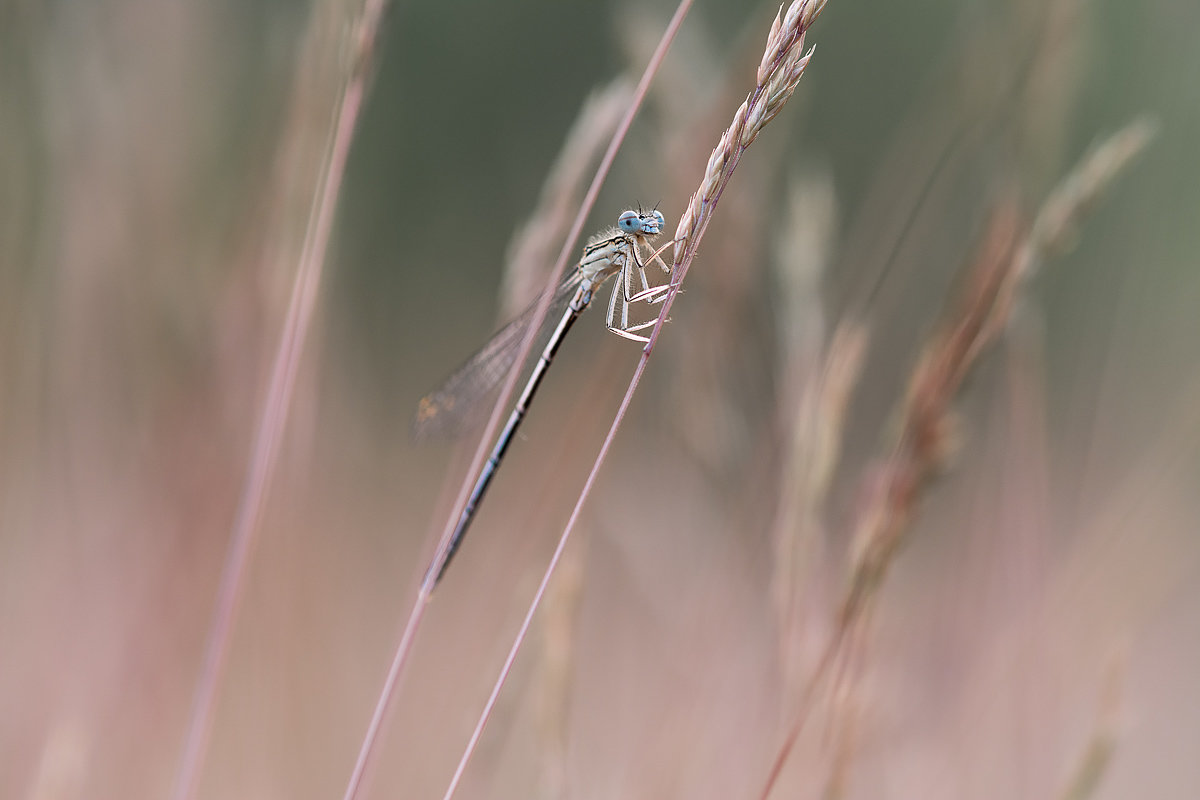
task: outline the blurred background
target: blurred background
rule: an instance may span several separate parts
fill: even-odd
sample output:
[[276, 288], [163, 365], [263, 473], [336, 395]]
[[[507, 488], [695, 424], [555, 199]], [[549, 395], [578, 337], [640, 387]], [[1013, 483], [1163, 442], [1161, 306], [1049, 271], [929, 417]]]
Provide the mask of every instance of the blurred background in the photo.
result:
[[[817, 51], [792, 101], [748, 150], [723, 199], [537, 622], [461, 788], [461, 797], [756, 797], [785, 730], [802, 709], [809, 718], [777, 797], [1192, 797], [1200, 786], [1200, 457], [1200, 168], [1200, 5], [1186, 0], [830, 1], [808, 38]], [[352, 2], [6, 2], [0, 8], [0, 797], [23, 798], [164, 797], [175, 778], [218, 582], [342, 80], [355, 65]], [[343, 792], [403, 622], [478, 437], [414, 444], [408, 431], [418, 401], [537, 292], [610, 131], [674, 8], [667, 2], [395, 3], [383, 21], [291, 413], [255, 541], [197, 796], [325, 799]], [[615, 412], [641, 348], [604, 332], [602, 308], [577, 323], [427, 616], [392, 710], [366, 797], [440, 797]], [[962, 287], [994, 208], [1015, 208], [1022, 231], [1095, 143], [1140, 119], [1157, 132], [1020, 290], [1002, 338], [981, 356], [946, 425], [946, 469], [919, 499], [899, 551], [834, 678], [803, 691], [836, 630], [859, 525], [921, 351]], [[719, 136], [752, 84], [775, 6], [699, 0], [669, 54], [584, 231], [602, 229], [630, 204], [658, 205], [672, 232]]]

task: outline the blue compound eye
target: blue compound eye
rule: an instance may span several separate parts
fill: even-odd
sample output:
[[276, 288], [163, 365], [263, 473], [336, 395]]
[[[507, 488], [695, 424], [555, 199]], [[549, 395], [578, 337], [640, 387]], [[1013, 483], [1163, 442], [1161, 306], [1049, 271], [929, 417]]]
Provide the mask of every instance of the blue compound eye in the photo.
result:
[[652, 213], [655, 222], [656, 228], [660, 229], [665, 226], [665, 219], [662, 213], [656, 209]]
[[637, 212], [631, 210], [627, 210], [621, 214], [618, 220], [618, 227], [625, 231], [634, 232], [639, 232], [641, 228], [641, 221]]

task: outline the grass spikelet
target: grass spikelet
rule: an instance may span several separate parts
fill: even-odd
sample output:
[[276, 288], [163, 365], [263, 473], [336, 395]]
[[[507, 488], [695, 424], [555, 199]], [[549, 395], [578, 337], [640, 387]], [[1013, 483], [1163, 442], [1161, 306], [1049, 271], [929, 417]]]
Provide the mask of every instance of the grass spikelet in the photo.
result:
[[1033, 225], [1025, 255], [1027, 263], [1022, 266], [1027, 270], [1035, 269], [1037, 260], [1072, 249], [1075, 243], [1079, 221], [1102, 195], [1114, 180], [1145, 148], [1156, 137], [1158, 125], [1149, 117], [1139, 117], [1093, 147], [1070, 174], [1056, 187], [1043, 205]]
[[1020, 230], [1019, 216], [1014, 199], [1003, 200], [994, 212], [971, 270], [971, 278], [953, 317], [927, 347], [914, 369], [901, 418], [900, 433], [892, 454], [877, 467], [876, 480], [856, 530], [851, 580], [841, 612], [840, 624], [847, 628], [858, 616], [867, 598], [873, 594], [906, 531], [916, 504], [930, 479], [944, 466], [949, 449], [951, 421], [950, 406], [985, 342], [990, 320], [1000, 307], [1012, 268]]
[[700, 187], [691, 197], [676, 229], [674, 255], [678, 281], [686, 271], [723, 190], [735, 169], [742, 154], [766, 125], [776, 116], [793, 93], [809, 62], [812, 52], [805, 53], [803, 49], [805, 33], [825, 6], [825, 0], [794, 0], [783, 19], [777, 13], [758, 69], [756, 85], [735, 113], [733, 120], [710, 155]]
[[944, 466], [952, 446], [951, 404], [984, 349], [995, 341], [1007, 324], [1017, 290], [1033, 274], [1036, 264], [1049, 253], [1063, 250], [1080, 218], [1151, 139], [1154, 125], [1139, 118], [1091, 150], [1048, 197], [1038, 214], [1029, 234], [1017, 242], [1018, 221], [1015, 200], [1003, 200], [993, 215], [959, 308], [947, 326], [930, 342], [914, 370], [893, 455], [877, 469], [878, 482], [858, 525], [851, 577], [841, 613], [841, 625], [851, 625], [878, 584], [896, 551], [920, 496], [931, 477]]
[[[806, 720], [812, 690], [839, 656], [845, 657], [873, 606], [877, 591], [906, 536], [917, 507], [932, 479], [946, 466], [954, 445], [952, 404], [983, 353], [1000, 338], [1011, 316], [1014, 298], [1040, 258], [1055, 246], [1149, 140], [1152, 129], [1139, 119], [1092, 150], [1048, 197], [1029, 233], [1024, 233], [1019, 207], [1012, 191], [999, 199], [974, 257], [964, 288], [951, 315], [926, 346], [912, 371], [892, 453], [870, 467], [867, 498], [859, 512], [852, 547], [850, 573], [829, 645], [806, 686], [803, 701], [774, 760], [761, 796], [769, 796]], [[1087, 754], [1073, 786], [1082, 786], [1088, 794], [1095, 783], [1088, 777], [1101, 771], [1108, 758], [1108, 742], [1101, 736]], [[1080, 796], [1069, 786], [1067, 796]]]

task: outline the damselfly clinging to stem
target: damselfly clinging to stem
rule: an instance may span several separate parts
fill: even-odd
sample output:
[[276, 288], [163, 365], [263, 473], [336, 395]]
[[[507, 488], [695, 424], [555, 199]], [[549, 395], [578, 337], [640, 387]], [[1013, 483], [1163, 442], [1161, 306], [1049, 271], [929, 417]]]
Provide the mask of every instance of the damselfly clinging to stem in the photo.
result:
[[[643, 211], [627, 210], [620, 215], [616, 226], [591, 237], [576, 268], [557, 286], [553, 304], [567, 304], [474, 485], [442, 557], [435, 558], [434, 565], [441, 564], [432, 585], [440, 581], [459, 546], [498, 467], [539, 386], [546, 371], [568, 330], [605, 281], [614, 276], [618, 277], [608, 304], [607, 325], [611, 332], [644, 343], [648, 338], [636, 332], [652, 326], [655, 321], [630, 324], [629, 305], [638, 302], [654, 303], [663, 298], [667, 286], [651, 287], [644, 271], [652, 259], [669, 275], [670, 269], [656, 251], [649, 251], [649, 245], [660, 233], [666, 221], [658, 210]], [[413, 431], [418, 436], [455, 427], [475, 400], [495, 386], [511, 366], [536, 309], [537, 303], [499, 331], [437, 390], [420, 400]], [[551, 313], [547, 314], [546, 323], [554, 321]], [[640, 289], [635, 290], [635, 273]]]

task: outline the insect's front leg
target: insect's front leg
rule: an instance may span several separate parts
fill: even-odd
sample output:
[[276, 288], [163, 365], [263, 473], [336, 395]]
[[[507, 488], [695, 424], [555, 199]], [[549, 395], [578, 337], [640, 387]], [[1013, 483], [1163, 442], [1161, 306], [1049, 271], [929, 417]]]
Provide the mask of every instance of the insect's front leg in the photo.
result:
[[676, 244], [680, 239], [676, 238], [668, 242], [653, 252], [651, 256], [651, 260], [657, 262], [665, 274], [671, 274], [673, 268], [668, 266], [661, 257], [662, 252]]
[[[635, 294], [626, 293], [626, 302], [633, 302], [647, 301], [652, 304], [662, 302], [665, 298], [665, 293], [669, 287], [668, 285], [651, 287], [645, 273], [646, 264], [641, 260], [640, 246], [635, 245], [634, 252], [634, 258], [643, 289]], [[661, 249], [651, 254], [651, 260], [656, 260], [665, 271], [670, 272], [659, 255]]]

